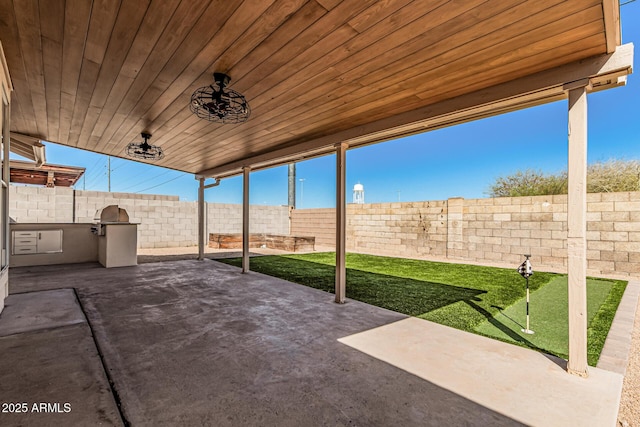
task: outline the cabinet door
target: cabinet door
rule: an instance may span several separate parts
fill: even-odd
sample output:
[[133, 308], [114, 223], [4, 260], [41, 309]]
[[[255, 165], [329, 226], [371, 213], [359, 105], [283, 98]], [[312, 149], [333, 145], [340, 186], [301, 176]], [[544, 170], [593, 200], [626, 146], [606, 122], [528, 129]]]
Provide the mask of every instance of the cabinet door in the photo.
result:
[[38, 233], [37, 240], [37, 253], [49, 253], [62, 252], [62, 244], [63, 230], [42, 230], [37, 232]]

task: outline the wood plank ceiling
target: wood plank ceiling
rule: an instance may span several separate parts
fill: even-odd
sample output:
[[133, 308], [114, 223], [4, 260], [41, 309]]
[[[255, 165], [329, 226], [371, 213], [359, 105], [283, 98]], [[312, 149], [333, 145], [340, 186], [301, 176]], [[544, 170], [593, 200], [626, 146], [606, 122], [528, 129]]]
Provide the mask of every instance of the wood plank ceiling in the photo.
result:
[[[151, 143], [163, 147], [166, 157], [158, 165], [194, 173], [263, 152], [341, 131], [557, 66], [607, 52], [602, 0], [459, 0], [255, 0], [251, 1], [155, 0], [0, 0], [0, 35], [15, 90], [12, 100], [11, 131], [62, 144], [121, 157], [128, 142], [139, 141], [141, 131], [152, 133]], [[248, 123], [233, 125], [213, 124], [195, 117], [188, 108], [193, 90], [211, 84], [214, 70], [231, 75], [230, 87], [246, 96], [253, 113]]]

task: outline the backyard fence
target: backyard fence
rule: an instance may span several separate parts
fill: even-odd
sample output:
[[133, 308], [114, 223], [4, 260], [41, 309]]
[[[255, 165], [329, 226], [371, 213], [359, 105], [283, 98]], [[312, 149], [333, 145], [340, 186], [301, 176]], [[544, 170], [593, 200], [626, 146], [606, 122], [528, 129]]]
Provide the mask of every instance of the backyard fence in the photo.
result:
[[[531, 260], [537, 267], [564, 271], [567, 264], [567, 195], [529, 197], [471, 199], [453, 198], [442, 201], [366, 204], [350, 204], [347, 208], [347, 249], [351, 251], [383, 255], [471, 261], [490, 264], [519, 265], [524, 254], [532, 254]], [[588, 194], [587, 250], [589, 274], [640, 275], [640, 192]], [[291, 211], [291, 232], [295, 235], [316, 236], [316, 245], [332, 248], [335, 244], [335, 209], [303, 209]]]
[[[83, 191], [60, 187], [51, 188], [39, 187], [17, 186], [12, 185], [9, 189], [10, 204], [9, 213], [13, 221], [21, 223], [91, 223], [97, 210], [109, 205], [116, 204], [127, 210], [131, 222], [138, 223], [138, 248], [150, 248], [194, 246], [198, 243], [197, 202], [180, 201], [177, 196], [152, 195], [126, 193]], [[250, 228], [252, 233], [289, 234], [289, 210], [287, 206], [273, 206], [251, 205], [250, 210]], [[238, 233], [242, 231], [242, 206], [234, 204], [206, 203], [206, 226], [208, 233]]]
[[[537, 267], [564, 271], [567, 264], [567, 195], [473, 199], [453, 198], [437, 201], [367, 204], [350, 204], [347, 208], [347, 250], [382, 255], [468, 261], [489, 264], [519, 265], [523, 254], [532, 254], [531, 260]], [[10, 187], [10, 217], [19, 223], [73, 223], [92, 222], [96, 210], [115, 203], [128, 211], [131, 221], [138, 223], [138, 245], [142, 248], [192, 246], [197, 245], [197, 202], [179, 201], [177, 196], [149, 195], [82, 191], [59, 187], [55, 188], [16, 186]], [[640, 275], [640, 192], [588, 194], [587, 245], [588, 270], [590, 274]], [[335, 243], [335, 209], [295, 209], [290, 212], [287, 206], [252, 205], [250, 209], [250, 232], [315, 237], [316, 247], [331, 249]], [[207, 232], [212, 233], [239, 233], [242, 229], [242, 205], [206, 203]]]

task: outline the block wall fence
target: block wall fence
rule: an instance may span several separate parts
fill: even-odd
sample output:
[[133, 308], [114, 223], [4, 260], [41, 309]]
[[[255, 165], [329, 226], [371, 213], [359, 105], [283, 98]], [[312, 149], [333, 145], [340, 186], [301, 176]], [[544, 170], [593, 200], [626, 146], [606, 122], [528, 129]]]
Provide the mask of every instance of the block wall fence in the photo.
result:
[[[197, 246], [197, 202], [179, 201], [178, 196], [149, 195], [126, 193], [83, 191], [60, 187], [51, 188], [10, 185], [9, 190], [9, 215], [17, 223], [92, 223], [97, 210], [109, 205], [116, 204], [127, 210], [131, 222], [138, 223], [138, 248], [147, 248]], [[255, 233], [289, 234], [289, 208], [285, 206], [271, 206], [251, 205], [250, 210], [250, 232]], [[205, 208], [207, 223], [207, 231], [213, 233], [238, 233], [242, 231], [242, 205], [233, 204], [207, 203]]]
[[[567, 195], [530, 197], [470, 199], [454, 198], [438, 201], [347, 205], [347, 247], [348, 251], [386, 255], [464, 261], [511, 266], [521, 263], [523, 253], [530, 253], [536, 268], [565, 271], [567, 264]], [[19, 186], [9, 187], [11, 218], [20, 223], [91, 223], [97, 209], [114, 203], [126, 209], [132, 222], [138, 223], [138, 247], [143, 248], [197, 246], [197, 203], [180, 201], [177, 196], [148, 195], [83, 191], [60, 187], [50, 188]], [[588, 194], [587, 241], [588, 274], [601, 275], [640, 276], [640, 192]], [[316, 237], [316, 247], [333, 248], [335, 244], [335, 209], [296, 209], [289, 212], [288, 207], [251, 205], [250, 232]], [[213, 233], [241, 233], [242, 206], [234, 204], [206, 203], [207, 231]]]
[[[348, 251], [386, 255], [451, 260], [461, 260], [495, 265], [516, 266], [523, 260], [523, 254], [531, 254], [534, 267], [556, 271], [567, 271], [567, 195], [527, 197], [472, 199], [453, 198], [441, 201], [347, 205], [347, 247]], [[597, 275], [640, 276], [640, 192], [588, 194], [587, 235], [588, 273]], [[291, 211], [291, 234], [316, 237], [316, 245], [335, 247], [335, 209], [304, 209]]]

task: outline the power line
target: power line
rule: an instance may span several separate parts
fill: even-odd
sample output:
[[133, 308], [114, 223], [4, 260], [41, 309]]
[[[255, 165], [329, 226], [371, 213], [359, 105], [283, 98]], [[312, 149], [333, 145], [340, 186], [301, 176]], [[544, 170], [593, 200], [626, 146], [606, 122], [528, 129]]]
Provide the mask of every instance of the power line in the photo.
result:
[[138, 193], [152, 189], [168, 183], [183, 177], [186, 176], [187, 176], [187, 174], [183, 174], [183, 175], [178, 176], [164, 182], [148, 188], [134, 192], [134, 193]]
[[100, 158], [94, 165], [90, 171], [89, 169], [87, 173], [86, 173], [89, 178], [95, 178], [96, 176], [100, 176], [101, 174], [102, 167], [98, 168], [96, 168], [100, 162], [105, 160], [105, 158]]
[[620, 4], [620, 6], [623, 6], [634, 2], [637, 0], [629, 0], [625, 2]]
[[135, 184], [125, 188], [120, 191], [125, 191], [132, 188], [142, 185], [150, 181], [154, 180], [171, 172], [173, 171], [171, 170], [167, 170], [155, 176], [142, 181], [140, 181]]

